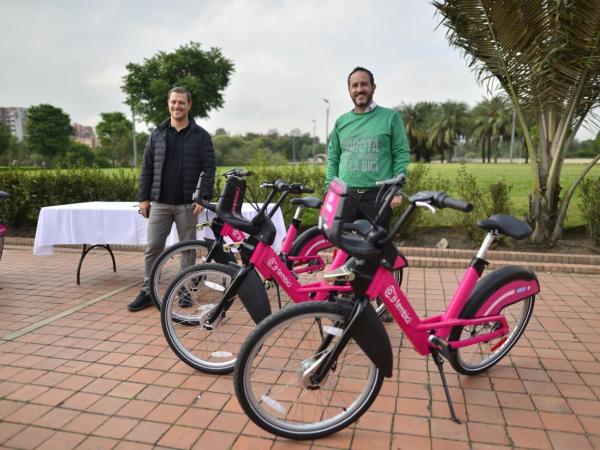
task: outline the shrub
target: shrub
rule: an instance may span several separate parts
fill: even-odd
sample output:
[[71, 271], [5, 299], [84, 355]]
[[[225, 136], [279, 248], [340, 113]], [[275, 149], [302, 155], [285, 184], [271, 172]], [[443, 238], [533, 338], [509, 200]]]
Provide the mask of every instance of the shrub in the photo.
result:
[[137, 188], [136, 173], [132, 170], [123, 170], [115, 174], [108, 175], [97, 169], [80, 168], [69, 170], [54, 170], [26, 171], [19, 169], [9, 169], [0, 171], [0, 189], [7, 191], [11, 197], [0, 205], [0, 216], [12, 226], [17, 227], [32, 227], [36, 225], [40, 209], [45, 206], [93, 201], [129, 201], [136, 198]]
[[593, 179], [584, 179], [580, 185], [581, 191], [581, 203], [580, 205], [583, 215], [586, 220], [586, 226], [588, 234], [592, 241], [592, 246], [596, 249], [600, 249], [600, 177]]

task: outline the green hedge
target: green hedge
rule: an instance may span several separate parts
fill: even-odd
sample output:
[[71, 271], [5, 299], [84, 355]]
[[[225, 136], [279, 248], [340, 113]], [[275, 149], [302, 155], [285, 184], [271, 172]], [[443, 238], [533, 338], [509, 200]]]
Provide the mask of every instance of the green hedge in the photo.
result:
[[[0, 217], [14, 227], [35, 227], [40, 210], [43, 206], [94, 201], [136, 201], [138, 172], [131, 169], [107, 172], [99, 169], [82, 168], [67, 170], [47, 170], [27, 171], [20, 169], [0, 170], [0, 190], [8, 191], [11, 195], [10, 199], [0, 203]], [[466, 214], [445, 210], [434, 216], [422, 211], [413, 215], [402, 231], [403, 238], [414, 235], [425, 228], [442, 224], [446, 226], [459, 226], [467, 236], [475, 239], [479, 237], [476, 232], [475, 222], [488, 214], [508, 211], [510, 207], [508, 195], [510, 188], [502, 183], [481, 187], [476, 177], [468, 173], [464, 166], [455, 181], [441, 176], [429, 177], [429, 165], [411, 164], [409, 177], [405, 190], [409, 195], [422, 190], [435, 191], [448, 191], [453, 195], [474, 202], [477, 213]], [[281, 179], [290, 182], [297, 182], [315, 188], [315, 196], [322, 197], [324, 193], [324, 166], [291, 164], [286, 166], [263, 166], [246, 167], [254, 173], [248, 180], [247, 196], [257, 201], [263, 201], [267, 192], [259, 187], [261, 182]], [[318, 211], [306, 209], [302, 218], [304, 227], [317, 224]], [[283, 203], [283, 213], [288, 224], [296, 208], [288, 202]], [[216, 176], [215, 194], [221, 192], [224, 180], [223, 176]], [[395, 212], [396, 219], [403, 208], [398, 208]], [[225, 172], [227, 168], [219, 168], [218, 174]]]
[[4, 170], [0, 171], [0, 190], [8, 191], [10, 198], [0, 203], [0, 217], [12, 227], [32, 227], [36, 225], [40, 209], [45, 206], [93, 201], [128, 201], [136, 198], [137, 186], [137, 176], [133, 170], [124, 170], [108, 175], [99, 169], [83, 169], [26, 171], [19, 169]]

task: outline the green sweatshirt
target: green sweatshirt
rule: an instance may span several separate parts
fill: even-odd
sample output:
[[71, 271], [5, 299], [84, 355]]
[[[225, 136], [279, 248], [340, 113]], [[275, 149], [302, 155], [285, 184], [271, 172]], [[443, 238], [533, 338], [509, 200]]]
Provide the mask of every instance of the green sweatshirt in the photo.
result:
[[328, 146], [328, 161], [325, 184], [327, 188], [331, 179], [337, 176], [341, 179], [351, 188], [376, 188], [376, 182], [397, 176], [401, 173], [407, 174], [407, 169], [409, 161], [409, 148], [404, 125], [399, 112], [388, 108], [377, 106], [372, 110], [364, 113], [348, 112], [338, 118], [331, 134]]

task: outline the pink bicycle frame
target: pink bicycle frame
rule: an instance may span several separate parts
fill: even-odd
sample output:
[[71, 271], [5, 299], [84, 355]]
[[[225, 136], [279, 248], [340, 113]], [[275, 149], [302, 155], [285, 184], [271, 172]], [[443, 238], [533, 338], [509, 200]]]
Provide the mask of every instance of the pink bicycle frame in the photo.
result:
[[[289, 297], [296, 303], [311, 301], [321, 301], [326, 300], [332, 290], [341, 293], [348, 293], [352, 291], [351, 285], [347, 284], [339, 286], [333, 286], [323, 281], [313, 282], [305, 284], [301, 284], [286, 266], [270, 246], [260, 241], [256, 247], [249, 261], [266, 280], [274, 280], [281, 286]], [[340, 267], [346, 260], [348, 256], [339, 251], [331, 265], [331, 270]]]
[[419, 318], [403, 292], [398, 286], [389, 270], [379, 267], [366, 293], [369, 298], [379, 297], [386, 305], [388, 310], [402, 329], [404, 333], [409, 339], [418, 353], [425, 355], [431, 352], [432, 345], [428, 339], [432, 334], [445, 340], [453, 327], [473, 325], [491, 322], [500, 322], [500, 327], [488, 333], [472, 338], [449, 342], [453, 348], [458, 348], [489, 340], [506, 334], [509, 330], [506, 320], [499, 312], [505, 306], [533, 295], [539, 291], [539, 286], [536, 280], [518, 280], [503, 286], [491, 295], [480, 310], [484, 313], [473, 319], [462, 319], [458, 317], [466, 304], [479, 278], [477, 271], [472, 267], [468, 268], [455, 293], [445, 313], [423, 319]]

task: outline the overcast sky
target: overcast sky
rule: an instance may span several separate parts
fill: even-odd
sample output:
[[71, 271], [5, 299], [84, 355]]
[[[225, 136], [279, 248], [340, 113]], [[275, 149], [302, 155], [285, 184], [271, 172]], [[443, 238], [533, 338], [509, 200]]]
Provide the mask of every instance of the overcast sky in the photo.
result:
[[218, 127], [237, 134], [249, 132], [265, 133], [274, 128], [284, 134], [295, 128], [312, 134], [315, 119], [317, 135], [322, 141], [325, 133], [325, 97], [330, 103], [330, 130], [336, 117], [351, 108], [345, 81], [350, 70], [359, 64], [374, 71], [377, 88], [375, 99], [379, 105], [391, 107], [419, 101], [461, 100], [472, 106], [487, 93], [476, 82], [459, 51], [448, 46], [443, 26], [436, 30], [439, 19], [429, 1], [421, 0], [236, 0], [156, 1], [0, 0], [0, 106], [26, 107], [46, 103], [62, 108], [74, 122], [96, 126], [101, 112], [120, 111], [129, 114], [120, 88], [127, 62], [139, 63], [160, 51], [169, 52], [191, 41], [200, 42], [203, 48], [218, 47], [235, 65], [235, 71], [225, 92], [224, 106], [199, 123], [212, 134]]

